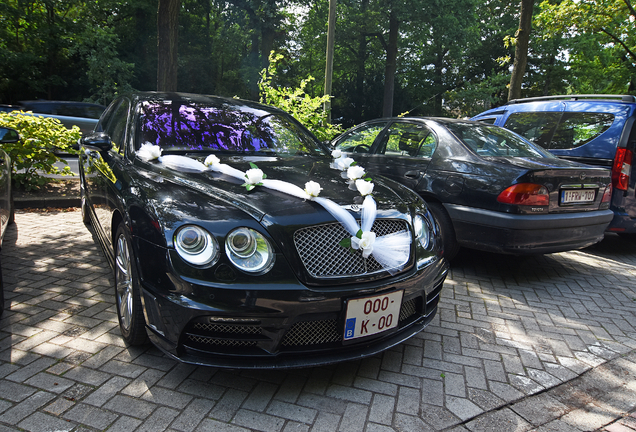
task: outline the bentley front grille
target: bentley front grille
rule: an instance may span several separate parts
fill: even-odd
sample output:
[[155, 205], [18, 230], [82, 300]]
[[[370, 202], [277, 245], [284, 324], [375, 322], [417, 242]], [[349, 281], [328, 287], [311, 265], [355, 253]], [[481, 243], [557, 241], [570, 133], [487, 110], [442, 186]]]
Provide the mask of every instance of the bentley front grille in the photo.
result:
[[211, 350], [223, 348], [229, 349], [245, 347], [255, 347], [260, 340], [267, 339], [262, 336], [262, 329], [259, 323], [255, 324], [234, 324], [197, 321], [191, 323], [185, 331], [186, 341], [186, 345], [194, 347], [201, 350]]
[[282, 342], [282, 346], [303, 346], [334, 342], [341, 340], [342, 336], [338, 330], [337, 320], [308, 321], [296, 323], [286, 334]]
[[[286, 334], [281, 344], [283, 347], [306, 346], [317, 345], [342, 341], [343, 337], [336, 318], [329, 320], [306, 321], [295, 323], [292, 327]], [[401, 326], [405, 324], [410, 320], [418, 313], [416, 299], [412, 299], [403, 303], [400, 311], [399, 324]]]
[[[346, 276], [355, 276], [373, 274], [383, 271], [382, 266], [371, 255], [368, 259], [364, 259], [359, 251], [353, 251], [338, 244], [350, 235], [339, 222], [298, 229], [294, 234], [294, 242], [299, 255], [307, 271], [312, 277], [319, 278]], [[408, 223], [402, 220], [390, 219], [377, 219], [374, 223], [372, 230], [377, 237], [406, 230], [408, 233]]]

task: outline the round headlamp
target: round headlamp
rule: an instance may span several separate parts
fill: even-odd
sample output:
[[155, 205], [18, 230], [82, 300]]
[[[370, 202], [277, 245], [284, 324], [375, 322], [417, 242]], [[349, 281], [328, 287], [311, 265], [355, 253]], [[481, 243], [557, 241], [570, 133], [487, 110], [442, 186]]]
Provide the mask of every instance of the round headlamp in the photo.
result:
[[268, 271], [273, 263], [274, 259], [274, 251], [268, 240], [257, 231], [250, 228], [242, 227], [234, 230], [228, 234], [225, 243], [227, 255], [231, 262], [240, 270], [250, 273], [259, 273]]
[[178, 254], [186, 261], [194, 265], [199, 266], [207, 265], [215, 261], [218, 256], [219, 247], [216, 240], [209, 232], [202, 228], [194, 225], [185, 225], [177, 230], [174, 238], [175, 248]]

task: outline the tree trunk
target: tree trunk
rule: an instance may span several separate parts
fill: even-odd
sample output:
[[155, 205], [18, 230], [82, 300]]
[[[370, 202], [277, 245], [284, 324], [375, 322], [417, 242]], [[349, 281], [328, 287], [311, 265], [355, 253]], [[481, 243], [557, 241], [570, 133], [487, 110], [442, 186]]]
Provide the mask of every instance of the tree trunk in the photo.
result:
[[[335, 34], [336, 12], [337, 0], [329, 0], [328, 31], [327, 36], [326, 59], [325, 76], [324, 95], [330, 97], [323, 103], [323, 110], [325, 111], [327, 119], [326, 120], [328, 124], [331, 124], [331, 96], [332, 90], [333, 68]], [[310, 57], [310, 72], [311, 70], [311, 55]]]
[[534, 0], [521, 0], [520, 9], [520, 15], [519, 28], [516, 34], [516, 39], [515, 54], [509, 90], [508, 101], [521, 97], [521, 88], [526, 69], [527, 64], [528, 48], [531, 29]]
[[158, 53], [157, 76], [157, 91], [177, 91], [178, 27], [178, 20], [180, 5], [180, 0], [159, 0], [158, 5], [157, 28], [157, 49]]
[[399, 22], [394, 11], [391, 11], [389, 21], [390, 25], [389, 32], [389, 38], [388, 45], [386, 50], [387, 54], [385, 70], [384, 96], [383, 107], [383, 117], [391, 117], [393, 114], [394, 84], [397, 65], [398, 39]]

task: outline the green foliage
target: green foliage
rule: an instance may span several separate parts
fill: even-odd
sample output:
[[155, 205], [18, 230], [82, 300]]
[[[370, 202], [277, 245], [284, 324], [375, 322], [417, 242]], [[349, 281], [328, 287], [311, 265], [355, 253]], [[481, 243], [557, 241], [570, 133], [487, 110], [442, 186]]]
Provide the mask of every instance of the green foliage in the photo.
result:
[[329, 124], [327, 121], [327, 114], [323, 109], [323, 104], [327, 101], [329, 97], [325, 95], [320, 97], [312, 97], [307, 94], [305, 88], [315, 78], [311, 77], [302, 80], [297, 88], [281, 87], [274, 87], [272, 80], [276, 73], [276, 69], [277, 63], [284, 57], [279, 54], [270, 56], [270, 63], [269, 67], [261, 72], [261, 78], [259, 82], [259, 88], [261, 93], [261, 97], [260, 101], [277, 107], [289, 113], [312, 132], [320, 141], [326, 141], [343, 132], [343, 129], [338, 125]]
[[567, 68], [569, 73], [563, 80], [568, 93], [598, 93], [621, 94], [633, 93], [636, 86], [636, 28], [634, 24], [636, 14], [629, 1], [617, 0], [593, 0], [582, 2], [571, 0], [565, 0], [558, 2], [542, 1], [541, 6], [541, 13], [536, 16], [535, 27], [541, 29], [541, 37], [545, 40], [555, 40], [559, 43], [555, 49], [562, 53], [567, 52]]
[[28, 191], [36, 189], [47, 182], [47, 178], [42, 175], [43, 173], [50, 174], [73, 175], [67, 164], [62, 170], [54, 165], [58, 162], [67, 163], [53, 152], [57, 151], [71, 154], [75, 152], [72, 147], [77, 141], [81, 134], [79, 129], [76, 125], [70, 130], [63, 126], [58, 119], [27, 114], [23, 112], [14, 112], [8, 113], [0, 112], [0, 126], [15, 128], [19, 133], [21, 139], [15, 143], [2, 143], [2, 148], [10, 155], [12, 166], [12, 179], [16, 187]]
[[76, 54], [84, 59], [87, 69], [87, 77], [92, 93], [90, 99], [95, 102], [106, 105], [119, 94], [131, 91], [130, 81], [132, 80], [134, 63], [125, 63], [118, 57], [117, 46], [119, 39], [112, 29], [98, 27], [86, 29], [83, 34], [78, 37], [77, 44], [68, 52], [72, 55]]

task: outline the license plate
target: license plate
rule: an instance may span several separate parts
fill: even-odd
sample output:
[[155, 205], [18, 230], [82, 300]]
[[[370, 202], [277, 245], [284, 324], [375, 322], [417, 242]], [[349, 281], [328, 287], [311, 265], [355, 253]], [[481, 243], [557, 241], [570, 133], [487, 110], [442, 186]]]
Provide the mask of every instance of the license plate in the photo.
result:
[[578, 190], [568, 190], [562, 191], [562, 195], [561, 204], [580, 203], [593, 202], [595, 198], [595, 190], [591, 189], [582, 189]]
[[385, 294], [356, 299], [352, 299], [347, 302], [347, 306], [344, 336], [344, 340], [350, 340], [375, 334], [388, 330], [397, 326], [399, 321], [399, 317], [402, 301], [403, 291], [401, 290]]

